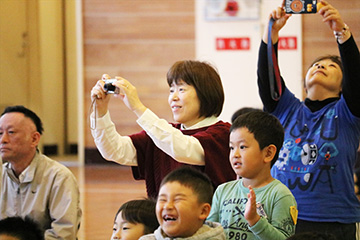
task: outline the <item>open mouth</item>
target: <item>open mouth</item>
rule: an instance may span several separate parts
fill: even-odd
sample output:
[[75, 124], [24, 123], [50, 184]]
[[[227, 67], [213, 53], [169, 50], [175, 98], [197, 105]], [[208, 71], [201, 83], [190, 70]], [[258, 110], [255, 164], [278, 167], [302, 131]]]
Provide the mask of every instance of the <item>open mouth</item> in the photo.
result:
[[236, 162], [232, 164], [234, 165], [233, 166], [237, 168], [237, 167], [241, 167], [242, 165], [242, 163], [240, 162]]
[[176, 221], [177, 219], [177, 218], [170, 215], [164, 215], [163, 218], [164, 221], [167, 222]]

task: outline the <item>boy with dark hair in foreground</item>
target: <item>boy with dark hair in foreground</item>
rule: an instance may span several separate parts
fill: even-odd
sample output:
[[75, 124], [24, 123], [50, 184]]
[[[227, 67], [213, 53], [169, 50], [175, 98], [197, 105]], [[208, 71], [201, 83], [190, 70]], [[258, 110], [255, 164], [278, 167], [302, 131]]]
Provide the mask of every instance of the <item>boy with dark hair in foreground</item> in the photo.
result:
[[190, 240], [201, 239], [225, 239], [225, 235], [223, 229], [219, 223], [205, 222], [210, 212], [213, 192], [213, 186], [207, 175], [191, 167], [181, 167], [171, 172], [162, 180], [156, 206], [156, 213], [160, 226], [153, 234], [146, 235], [140, 238], [140, 240], [156, 239], [157, 240], [178, 238]]

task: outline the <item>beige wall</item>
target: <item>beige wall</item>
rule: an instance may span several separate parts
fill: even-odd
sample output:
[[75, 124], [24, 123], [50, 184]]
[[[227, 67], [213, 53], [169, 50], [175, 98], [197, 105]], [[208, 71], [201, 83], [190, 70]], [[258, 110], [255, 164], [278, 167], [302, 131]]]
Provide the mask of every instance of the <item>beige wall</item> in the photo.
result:
[[[16, 1], [0, 1], [0, 81], [0, 112], [7, 106], [15, 103], [24, 104], [28, 102], [29, 96], [26, 88], [28, 85], [28, 78], [27, 74], [28, 70], [28, 43], [29, 37], [27, 33], [26, 14], [26, 4], [25, 0], [20, 0]], [[11, 17], [14, 19], [9, 21], [8, 13], [13, 11], [13, 9], [16, 9]]]
[[73, 144], [79, 144], [80, 139], [78, 137], [78, 128], [80, 128], [78, 119], [79, 105], [81, 106], [83, 102], [79, 103], [78, 96], [82, 96], [84, 95], [79, 93], [79, 84], [83, 85], [83, 80], [79, 72], [83, 69], [78, 64], [79, 56], [77, 55], [81, 54], [81, 49], [77, 49], [79, 48], [78, 42], [82, 43], [82, 39], [78, 39], [79, 37], [78, 32], [83, 30], [78, 24], [82, 23], [76, 22], [79, 18], [77, 17], [78, 5], [77, 1], [65, 1], [65, 45], [66, 49], [65, 70], [65, 98], [66, 102], [65, 107], [65, 114], [66, 124], [65, 137], [65, 141], [68, 145]]
[[43, 143], [52, 145], [57, 143], [60, 153], [64, 151], [64, 99], [64, 48], [63, 37], [62, 4], [61, 6], [62, 1], [39, 1], [39, 37], [40, 67], [40, 79], [39, 83], [41, 86], [42, 114], [47, 117], [43, 117], [43, 121], [45, 128], [45, 133], [43, 137]]
[[[4, 36], [11, 34], [11, 39], [0, 38], [8, 45], [2, 44], [0, 65], [5, 66], [11, 58], [15, 61], [9, 67], [1, 68], [0, 78], [2, 90], [9, 89], [2, 95], [0, 106], [4, 107], [8, 105], [22, 104], [36, 112], [43, 120], [45, 131], [40, 146], [58, 145], [58, 153], [62, 155], [69, 144], [78, 144], [77, 97], [76, 57], [74, 49], [76, 45], [75, 24], [75, 1], [45, 1], [41, 0], [31, 1], [17, 1], [1, 1], [1, 10], [19, 13], [17, 4], [21, 4], [25, 9], [21, 16], [9, 18], [7, 14], [0, 14], [0, 34]], [[16, 54], [23, 45], [24, 57], [18, 58]], [[73, 88], [67, 89], [67, 80], [75, 83]], [[19, 32], [16, 28], [22, 25], [26, 26]], [[26, 39], [22, 40], [22, 32], [26, 33]], [[25, 61], [25, 66], [15, 62]], [[20, 92], [23, 96], [16, 96]], [[11, 26], [6, 28], [1, 26]], [[63, 35], [66, 30], [67, 34]]]

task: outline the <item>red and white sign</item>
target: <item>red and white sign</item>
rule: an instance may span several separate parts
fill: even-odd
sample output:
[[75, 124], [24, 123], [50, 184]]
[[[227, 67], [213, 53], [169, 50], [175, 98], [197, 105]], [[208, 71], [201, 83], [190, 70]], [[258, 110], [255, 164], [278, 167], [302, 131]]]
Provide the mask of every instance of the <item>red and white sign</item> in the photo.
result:
[[243, 37], [241, 38], [216, 38], [216, 49], [219, 50], [250, 50], [250, 38], [248, 37]]
[[297, 48], [297, 38], [296, 36], [292, 36], [290, 37], [279, 37], [278, 45], [278, 49], [281, 50], [296, 50]]

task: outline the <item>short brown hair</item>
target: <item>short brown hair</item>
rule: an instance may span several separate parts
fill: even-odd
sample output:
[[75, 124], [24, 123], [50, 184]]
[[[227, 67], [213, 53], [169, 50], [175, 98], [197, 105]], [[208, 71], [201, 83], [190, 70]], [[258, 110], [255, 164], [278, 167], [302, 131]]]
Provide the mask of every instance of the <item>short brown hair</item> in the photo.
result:
[[167, 74], [167, 81], [170, 87], [174, 81], [177, 85], [179, 81], [183, 80], [185, 83], [194, 87], [196, 91], [198, 97], [200, 101], [200, 117], [204, 116], [205, 117], [218, 116], [221, 114], [224, 102], [224, 92], [221, 80], [219, 75], [217, 71], [209, 63], [197, 61], [189, 60], [175, 62], [169, 70]]

